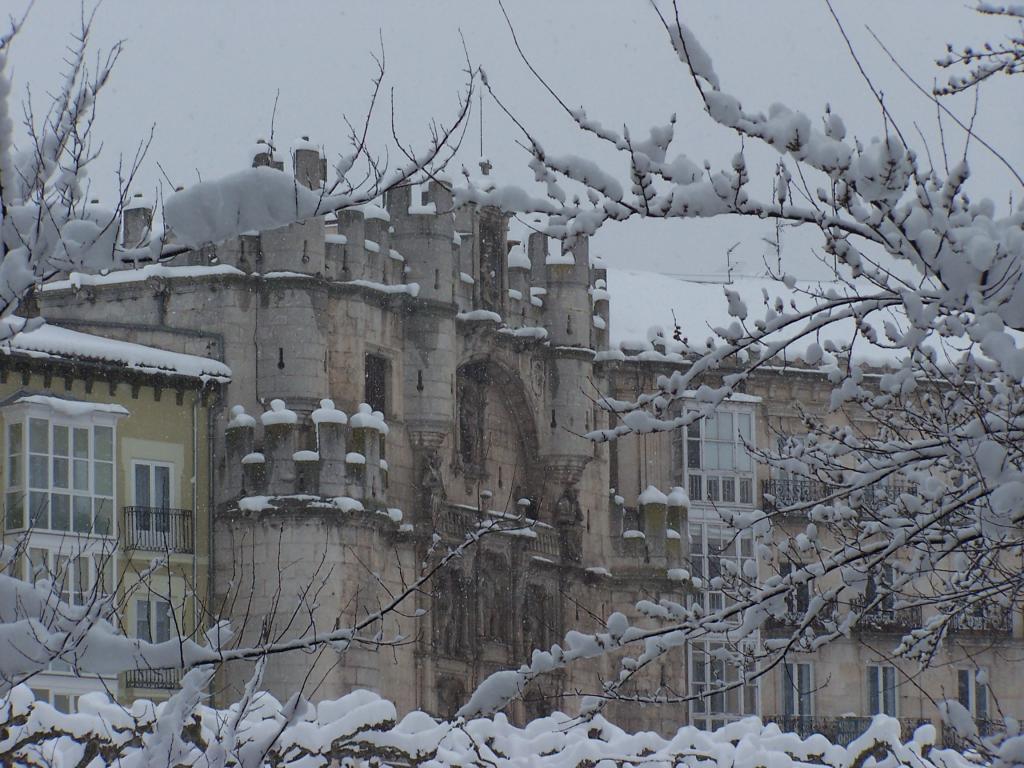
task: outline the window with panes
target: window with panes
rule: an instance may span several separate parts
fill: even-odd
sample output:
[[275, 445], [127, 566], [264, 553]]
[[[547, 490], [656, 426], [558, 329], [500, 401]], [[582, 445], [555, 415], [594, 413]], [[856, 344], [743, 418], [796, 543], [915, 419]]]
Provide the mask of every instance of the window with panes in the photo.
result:
[[712, 641], [698, 641], [691, 644], [689, 651], [690, 693], [693, 698], [690, 703], [690, 721], [692, 725], [705, 730], [717, 729], [728, 722], [758, 713], [758, 686], [752, 670], [734, 662], [726, 645]]
[[750, 573], [756, 573], [753, 534], [749, 531], [739, 531], [720, 522], [695, 520], [688, 523], [690, 566], [691, 573], [706, 583], [696, 599], [702, 602], [705, 610], [714, 611], [724, 608], [730, 602], [723, 590], [725, 578], [750, 579]]
[[746, 446], [753, 444], [753, 415], [749, 412], [718, 410], [709, 417], [695, 422], [680, 430], [676, 440], [677, 458], [683, 468], [687, 490], [692, 501], [719, 504], [753, 505], [754, 501], [754, 463]]
[[883, 714], [897, 717], [898, 687], [897, 671], [895, 667], [890, 665], [869, 665], [867, 670], [868, 703], [869, 715]]
[[171, 639], [172, 625], [171, 604], [165, 600], [154, 598], [152, 599], [136, 599], [136, 638], [155, 643], [165, 642]]
[[114, 431], [112, 426], [79, 424], [32, 416], [7, 423], [7, 462], [5, 523], [8, 530], [18, 530], [27, 527], [79, 534], [110, 536], [114, 535]]
[[812, 663], [808, 662], [786, 662], [781, 665], [783, 709], [783, 714], [792, 717], [809, 718], [813, 716], [813, 700], [814, 688]]
[[987, 670], [965, 669], [957, 669], [957, 701], [967, 709], [976, 720], [987, 720], [989, 716], [988, 696], [987, 675]]
[[111, 593], [113, 580], [113, 556], [109, 553], [83, 552], [80, 547], [75, 551], [56, 550], [30, 546], [27, 553], [25, 579], [34, 584], [44, 580], [49, 581], [64, 602], [74, 605], [86, 605], [94, 598], [101, 598]]

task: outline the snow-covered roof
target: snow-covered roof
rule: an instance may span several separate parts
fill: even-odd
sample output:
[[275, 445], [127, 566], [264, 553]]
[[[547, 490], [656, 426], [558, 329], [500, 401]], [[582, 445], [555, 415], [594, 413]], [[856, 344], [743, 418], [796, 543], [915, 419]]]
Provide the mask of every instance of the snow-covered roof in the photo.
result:
[[[736, 293], [748, 311], [747, 325], [765, 317], [765, 290], [773, 303], [778, 296], [782, 298], [788, 312], [791, 298], [800, 309], [811, 307], [811, 299], [790, 290], [780, 281], [766, 277], [735, 277], [731, 283], [715, 282], [656, 273], [608, 268], [607, 273], [607, 290], [610, 295], [609, 346], [639, 354], [639, 359], [678, 362], [682, 353], [704, 351], [707, 338], [715, 335], [711, 329], [728, 327], [737, 320], [730, 313], [726, 290]], [[858, 361], [873, 365], [892, 365], [900, 355], [900, 351], [881, 348], [861, 341], [854, 348], [854, 356]], [[856, 334], [853, 321], [839, 320], [822, 331], [817, 343], [823, 345], [828, 340], [847, 345]], [[786, 352], [789, 362], [798, 362], [808, 344], [805, 340]], [[828, 290], [830, 284], [798, 282], [795, 289]], [[678, 326], [683, 343], [673, 339], [674, 323]]]
[[[18, 353], [36, 357], [94, 360], [116, 364], [148, 373], [178, 375], [224, 382], [230, 379], [231, 371], [224, 363], [207, 358], [169, 351], [139, 344], [106, 338], [44, 323], [30, 330], [19, 332], [0, 345], [0, 351], [4, 354]], [[24, 328], [25, 321], [20, 318], [8, 318], [1, 323], [7, 327]]]

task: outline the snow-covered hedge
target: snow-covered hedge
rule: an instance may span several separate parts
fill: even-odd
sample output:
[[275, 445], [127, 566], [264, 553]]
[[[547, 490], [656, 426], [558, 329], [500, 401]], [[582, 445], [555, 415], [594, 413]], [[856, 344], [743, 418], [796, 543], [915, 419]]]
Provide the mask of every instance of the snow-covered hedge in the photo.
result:
[[716, 766], [742, 768], [758, 766], [875, 766], [919, 768], [954, 768], [973, 764], [955, 751], [935, 747], [936, 730], [928, 724], [912, 734], [901, 734], [898, 720], [878, 715], [864, 734], [846, 747], [832, 743], [819, 734], [804, 740], [752, 718], [709, 732], [686, 726], [669, 739], [650, 732], [628, 733], [600, 716], [581, 722], [559, 712], [519, 729], [500, 714], [490, 718], [441, 722], [420, 711], [399, 718], [393, 704], [368, 691], [358, 691], [337, 700], [314, 705], [298, 698], [282, 705], [267, 694], [253, 694], [241, 714], [238, 706], [219, 711], [206, 707], [182, 708], [183, 695], [159, 706], [143, 700], [125, 708], [96, 693], [81, 697], [78, 714], [63, 714], [35, 699], [27, 687], [19, 686], [0, 705], [0, 763], [5, 765], [100, 766], [292, 766], [306, 768], [330, 765], [511, 766], [611, 768], [615, 766]]

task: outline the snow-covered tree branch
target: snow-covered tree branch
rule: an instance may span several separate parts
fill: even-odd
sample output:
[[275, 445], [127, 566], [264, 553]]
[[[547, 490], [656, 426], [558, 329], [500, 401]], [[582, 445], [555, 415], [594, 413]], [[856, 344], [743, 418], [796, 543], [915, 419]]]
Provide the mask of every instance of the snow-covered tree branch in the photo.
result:
[[[728, 594], [727, 608], [715, 611], [665, 602], [637, 606], [653, 623], [632, 627], [620, 613], [610, 616], [605, 634], [573, 634], [517, 672], [499, 673], [479, 688], [463, 713], [489, 712], [501, 707], [534, 677], [574, 661], [624, 649], [639, 649], [622, 663], [620, 673], [583, 706], [590, 713], [618, 695], [640, 670], [672, 648], [715, 632], [727, 634], [734, 646], [733, 661], [754, 677], [772, 669], [789, 650], [811, 650], [846, 634], [881, 603], [929, 611], [893, 652], [927, 665], [957, 613], [968, 609], [1002, 610], [1018, 603], [1024, 586], [1020, 563], [1024, 509], [1024, 336], [1024, 210], [1000, 211], [991, 200], [972, 197], [969, 159], [951, 159], [948, 172], [929, 163], [890, 116], [880, 95], [885, 134], [866, 143], [850, 136], [836, 109], [815, 118], [777, 103], [764, 111], [749, 108], [728, 92], [706, 51], [674, 5], [657, 11], [669, 42], [715, 124], [735, 134], [739, 149], [724, 169], [693, 160], [676, 147], [676, 116], [646, 131], [611, 129], [549, 90], [585, 137], [615, 148], [627, 170], [623, 173], [579, 155], [556, 155], [518, 120], [542, 196], [511, 188], [464, 187], [457, 199], [548, 216], [547, 233], [568, 240], [630, 218], [674, 219], [743, 217], [817, 229], [835, 275], [829, 283], [805, 284], [785, 272], [773, 273], [779, 288], [752, 303], [727, 285], [723, 293], [733, 320], [702, 344], [683, 344], [691, 362], [630, 402], [605, 400], [618, 425], [589, 435], [606, 442], [644, 433], [684, 430], [745, 387], [746, 380], [766, 366], [811, 368], [825, 373], [832, 387], [829, 414], [804, 413], [804, 434], [794, 434], [777, 450], [759, 450], [762, 462], [827, 488], [822, 499], [734, 517], [725, 521], [753, 535], [765, 561], [778, 545], [776, 523], [783, 515], [804, 514], [806, 528], [786, 545], [797, 568], [760, 581], [755, 573], [723, 573], [712, 586]], [[796, 589], [810, 589], [810, 605], [789, 636], [751, 646], [743, 644], [770, 618], [780, 616]], [[757, 178], [747, 166], [749, 145], [758, 143], [777, 153], [773, 179]], [[1005, 52], [970, 76], [975, 85], [995, 71], [1014, 72], [1014, 54]], [[982, 7], [983, 12], [1013, 16], [1016, 11]], [[892, 491], [882, 499], [875, 492], [880, 484]], [[485, 79], [500, 104], [500, 89]]]

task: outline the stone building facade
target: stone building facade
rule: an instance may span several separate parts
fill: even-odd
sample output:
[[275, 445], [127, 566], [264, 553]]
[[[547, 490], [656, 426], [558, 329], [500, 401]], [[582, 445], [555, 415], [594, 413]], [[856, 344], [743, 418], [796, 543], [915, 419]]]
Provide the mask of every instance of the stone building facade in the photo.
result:
[[[724, 556], [740, 562], [754, 554], [721, 523], [721, 505], [754, 508], [773, 477], [738, 452], [743, 440], [769, 441], [773, 424], [793, 418], [792, 402], [822, 402], [827, 389], [814, 373], [765, 374], [725, 408], [722, 417], [691, 435], [644, 437], [611, 446], [589, 442], [581, 435], [608, 423], [599, 396], [630, 398], [680, 362], [658, 349], [610, 349], [609, 275], [591, 264], [585, 240], [564, 254], [539, 233], [514, 241], [507, 218], [495, 208], [454, 209], [450, 189], [437, 181], [391, 191], [382, 203], [235, 239], [170, 266], [150, 265], [98, 277], [78, 276], [45, 285], [39, 300], [44, 316], [69, 327], [223, 360], [234, 373], [216, 417], [212, 573], [215, 613], [233, 618], [237, 643], [268, 641], [361, 624], [357, 640], [270, 657], [263, 682], [273, 693], [334, 697], [357, 687], [371, 687], [404, 709], [451, 715], [486, 674], [525, 662], [531, 649], [556, 643], [569, 628], [596, 629], [612, 610], [630, 611], [640, 599], [719, 600], [680, 581], [685, 570], [699, 572]], [[815, 710], [802, 711], [808, 672], [794, 665], [797, 688], [781, 686], [777, 674], [720, 699], [644, 708], [614, 705], [610, 713], [626, 727], [672, 730], [687, 720], [708, 727], [744, 715], [866, 716], [874, 708], [864, 692], [872, 653], [854, 640], [815, 659]], [[694, 692], [729, 673], [717, 667], [713, 637], [651, 666], [638, 685], [651, 693]], [[576, 706], [564, 695], [597, 691], [615, 663], [607, 658], [542, 680], [511, 713], [519, 720], [551, 708]], [[500, 526], [426, 584], [414, 589], [418, 575], [483, 526]], [[292, 157], [296, 181], [316, 189], [323, 182], [324, 158], [304, 145]], [[726, 472], [694, 471], [682, 457], [713, 444], [733, 457]], [[152, 213], [142, 206], [125, 212], [125, 237], [137, 242]], [[225, 671], [225, 697], [245, 684], [251, 670], [241, 663]], [[901, 717], [935, 717], [906, 688]], [[373, 616], [406, 589], [410, 599], [379, 621]], [[257, 155], [253, 164], [278, 166], [270, 155]], [[1017, 644], [1018, 626], [1004, 640]], [[891, 672], [878, 671], [883, 689]], [[954, 682], [936, 678], [935, 690]]]

